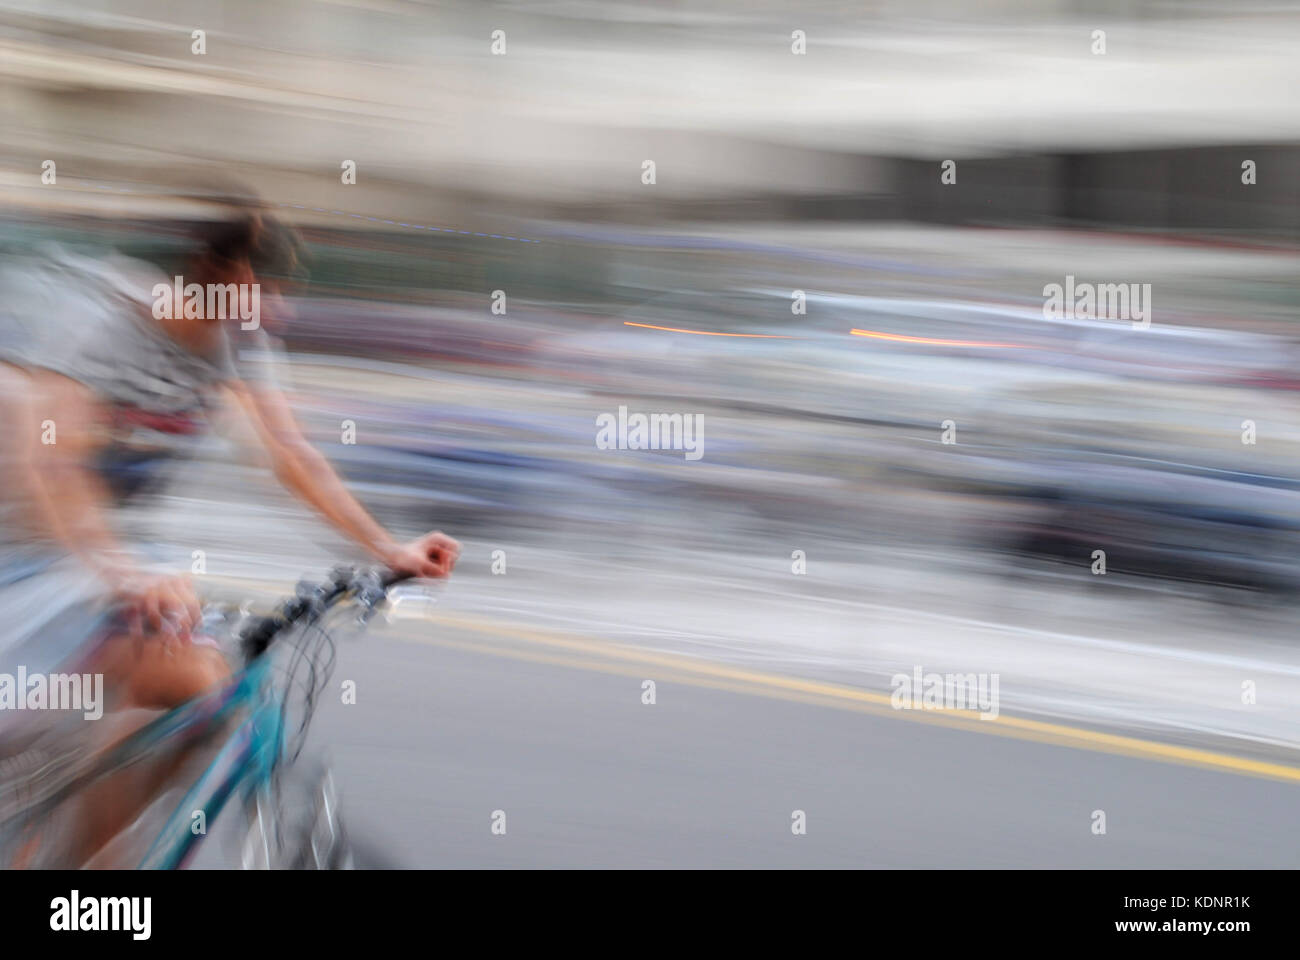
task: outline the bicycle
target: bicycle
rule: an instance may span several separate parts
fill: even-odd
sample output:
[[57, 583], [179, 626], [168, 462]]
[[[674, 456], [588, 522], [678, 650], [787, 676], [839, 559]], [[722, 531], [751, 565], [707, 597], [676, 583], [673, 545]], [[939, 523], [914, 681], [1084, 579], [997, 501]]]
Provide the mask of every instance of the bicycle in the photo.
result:
[[[186, 866], [230, 799], [238, 793], [249, 821], [240, 852], [243, 868], [349, 869], [358, 866], [356, 854], [341, 821], [329, 771], [304, 777], [295, 769], [319, 693], [327, 683], [334, 663], [334, 642], [324, 622], [347, 599], [359, 606], [363, 626], [386, 599], [388, 589], [405, 578], [395, 574], [339, 566], [321, 583], [304, 582], [268, 616], [254, 617], [227, 605], [205, 606], [204, 627], [227, 626], [236, 612], [241, 621], [226, 633], [236, 640], [242, 665], [226, 684], [159, 717], [93, 759], [73, 754], [45, 756], [27, 765], [31, 770], [0, 799], [0, 851], [6, 864], [34, 825], [47, 823], [63, 803], [90, 784], [185, 740], [214, 732], [225, 737], [214, 758], [167, 817], [138, 864], [141, 869], [174, 869]], [[301, 679], [302, 715], [292, 730], [289, 715], [291, 692]], [[276, 682], [276, 659], [283, 651], [288, 657], [282, 684]], [[307, 803], [295, 810], [292, 790], [306, 791]], [[297, 644], [285, 644], [283, 637], [297, 635]], [[44, 866], [38, 854], [27, 866]]]

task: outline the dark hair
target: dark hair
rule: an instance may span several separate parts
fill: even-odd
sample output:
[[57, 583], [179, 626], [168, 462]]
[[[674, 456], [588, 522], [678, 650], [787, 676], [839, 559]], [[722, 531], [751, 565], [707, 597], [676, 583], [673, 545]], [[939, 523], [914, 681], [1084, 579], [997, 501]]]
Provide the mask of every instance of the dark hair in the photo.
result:
[[241, 213], [227, 219], [200, 222], [194, 231], [198, 258], [228, 263], [250, 260], [254, 257], [258, 244], [259, 225], [257, 217], [251, 213]]
[[285, 225], [270, 213], [268, 204], [246, 184], [204, 169], [201, 181], [187, 177], [183, 191], [187, 198], [206, 207], [210, 215], [188, 224], [189, 254], [195, 261], [216, 267], [247, 262], [255, 274], [271, 278], [305, 279], [306, 272], [303, 265], [305, 247], [295, 230]]

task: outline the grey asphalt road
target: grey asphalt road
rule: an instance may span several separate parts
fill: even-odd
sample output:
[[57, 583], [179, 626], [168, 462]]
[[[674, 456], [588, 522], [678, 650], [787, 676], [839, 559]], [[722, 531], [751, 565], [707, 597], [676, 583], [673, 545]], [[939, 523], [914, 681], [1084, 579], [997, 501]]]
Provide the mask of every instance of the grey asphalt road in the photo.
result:
[[[755, 682], [733, 669], [682, 670], [682, 658], [580, 640], [543, 642], [525, 630], [512, 634], [413, 619], [379, 626], [363, 639], [341, 641], [338, 667], [314, 721], [312, 740], [332, 758], [348, 819], [366, 842], [402, 866], [465, 868], [585, 868], [1294, 867], [1300, 864], [1293, 830], [1296, 782], [1162, 760], [1160, 744], [1130, 755], [986, 733], [977, 721], [957, 728], [923, 722], [869, 703], [812, 694], [796, 680], [777, 676]], [[356, 682], [356, 704], [342, 704], [343, 682]], [[655, 680], [655, 704], [643, 704], [643, 680]], [[795, 810], [806, 815], [806, 834], [791, 831]], [[1105, 812], [1105, 835], [1092, 832], [1097, 810]], [[504, 812], [505, 834], [492, 831], [496, 811]]]

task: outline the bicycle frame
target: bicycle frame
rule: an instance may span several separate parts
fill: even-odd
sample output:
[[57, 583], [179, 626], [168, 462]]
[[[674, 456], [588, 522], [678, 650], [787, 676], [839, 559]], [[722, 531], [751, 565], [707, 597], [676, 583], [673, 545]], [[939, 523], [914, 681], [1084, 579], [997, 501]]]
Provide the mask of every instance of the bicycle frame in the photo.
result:
[[[245, 799], [268, 789], [284, 745], [282, 700], [270, 680], [271, 665], [268, 657], [259, 657], [246, 667], [228, 689], [228, 697], [218, 710], [217, 719], [247, 706], [251, 713], [230, 736], [216, 757], [171, 813], [139, 865], [141, 869], [174, 869], [184, 866], [209, 824], [215, 820], [237, 789], [243, 786]], [[168, 733], [155, 733], [141, 743], [142, 747], [166, 738]], [[194, 815], [202, 811], [204, 832], [195, 832]], [[202, 710], [198, 705], [188, 705], [175, 712]]]
[[[281, 689], [272, 675], [274, 654], [269, 649], [276, 637], [289, 628], [316, 627], [335, 603], [347, 598], [361, 607], [363, 624], [402, 576], [340, 567], [322, 584], [300, 583], [296, 596], [282, 603], [271, 616], [256, 618], [239, 633], [245, 664], [227, 683], [155, 719], [110, 750], [107, 756], [89, 762], [23, 812], [0, 825], [8, 830], [9, 823], [51, 812], [74, 793], [102, 776], [155, 756], [160, 748], [174, 747], [187, 731], [205, 733], [238, 716], [238, 726], [225, 738], [214, 759], [171, 812], [139, 863], [140, 868], [172, 869], [184, 866], [196, 851], [197, 843], [237, 791], [255, 816], [263, 847], [254, 865], [269, 866], [283, 854], [283, 827], [279, 815], [280, 770], [288, 748], [297, 753], [286, 736], [285, 706], [289, 691]], [[322, 819], [312, 829], [323, 826], [323, 837], [340, 837], [328, 774], [321, 780], [325, 789]], [[312, 857], [319, 863], [321, 851], [314, 831], [308, 840]], [[327, 860], [337, 856], [338, 846], [323, 844]], [[309, 693], [306, 716], [298, 732], [304, 733], [312, 705]], [[202, 813], [202, 829], [196, 829], [195, 815]]]

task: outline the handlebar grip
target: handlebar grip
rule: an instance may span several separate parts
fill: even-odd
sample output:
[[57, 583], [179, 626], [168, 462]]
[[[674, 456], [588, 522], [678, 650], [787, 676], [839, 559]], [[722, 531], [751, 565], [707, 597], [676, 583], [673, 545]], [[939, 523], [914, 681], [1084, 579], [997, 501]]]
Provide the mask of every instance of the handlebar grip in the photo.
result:
[[410, 574], [396, 571], [386, 568], [380, 577], [380, 584], [385, 589], [414, 578]]
[[411, 579], [410, 575], [389, 570], [367, 570], [356, 575], [352, 582], [358, 600], [364, 608], [373, 609], [384, 603], [389, 588], [398, 583]]

